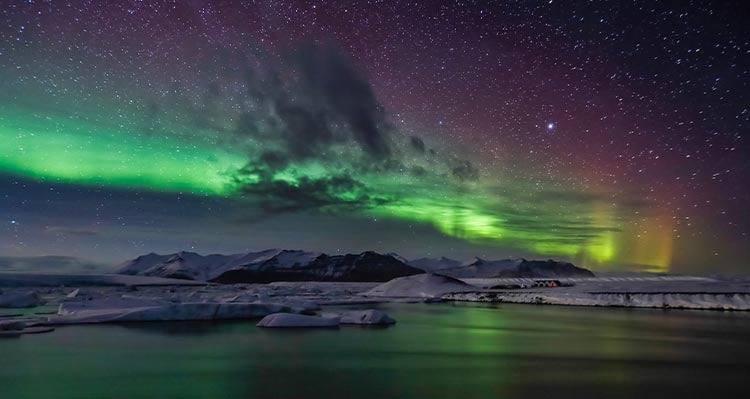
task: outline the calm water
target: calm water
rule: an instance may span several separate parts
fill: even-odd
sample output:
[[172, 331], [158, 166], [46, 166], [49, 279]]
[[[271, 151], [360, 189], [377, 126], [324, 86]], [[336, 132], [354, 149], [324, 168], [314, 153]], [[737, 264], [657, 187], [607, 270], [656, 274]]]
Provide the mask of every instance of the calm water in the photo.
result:
[[400, 304], [380, 306], [398, 320], [398, 325], [388, 329], [351, 327], [334, 330], [263, 330], [248, 322], [214, 323], [161, 323], [64, 327], [50, 334], [0, 340], [0, 398], [293, 398], [314, 397], [337, 398], [466, 398], [563, 397], [586, 398], [619, 397], [717, 397], [728, 392], [746, 398], [750, 385], [750, 314], [734, 313], [610, 309], [517, 305], [485, 307], [444, 304]]

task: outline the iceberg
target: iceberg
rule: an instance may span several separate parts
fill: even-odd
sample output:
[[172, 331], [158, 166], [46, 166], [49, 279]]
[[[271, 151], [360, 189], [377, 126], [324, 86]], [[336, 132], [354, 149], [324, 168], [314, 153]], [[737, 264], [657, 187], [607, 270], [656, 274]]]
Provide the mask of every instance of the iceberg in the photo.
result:
[[260, 318], [272, 313], [283, 312], [296, 312], [301, 310], [284, 304], [255, 302], [240, 303], [236, 302], [172, 302], [154, 299], [128, 298], [119, 298], [77, 302], [67, 302], [61, 303], [57, 314], [50, 317], [45, 324], [75, 324], [140, 321], [177, 321], [200, 320], [245, 319]]
[[322, 317], [340, 317], [340, 324], [367, 325], [391, 325], [396, 323], [396, 321], [385, 313], [375, 309], [369, 309], [367, 310], [360, 310], [348, 311], [341, 313], [323, 313]]
[[34, 291], [22, 291], [18, 292], [10, 292], [4, 293], [0, 292], [0, 308], [23, 308], [34, 307], [43, 304], [44, 300], [40, 297], [38, 293]]
[[256, 326], [267, 328], [315, 327], [338, 327], [340, 321], [340, 317], [325, 317], [304, 315], [288, 313], [276, 313], [265, 316]]

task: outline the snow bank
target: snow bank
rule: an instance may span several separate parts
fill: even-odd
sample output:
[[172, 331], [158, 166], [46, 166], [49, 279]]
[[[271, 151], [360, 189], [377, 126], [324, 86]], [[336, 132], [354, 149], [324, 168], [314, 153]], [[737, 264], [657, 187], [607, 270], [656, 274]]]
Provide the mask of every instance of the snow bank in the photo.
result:
[[324, 317], [285, 313], [275, 313], [266, 316], [256, 325], [260, 327], [271, 328], [306, 327], [337, 327], [340, 321], [340, 317]]
[[590, 306], [625, 307], [721, 310], [750, 310], [750, 293], [602, 293], [568, 292], [465, 292], [448, 294], [443, 297], [450, 300], [480, 302], [493, 302]]
[[0, 293], [0, 308], [26, 308], [40, 305], [44, 303], [43, 299], [39, 295], [39, 294], [33, 291], [22, 291], [20, 292], [16, 291], [14, 292], [10, 292]]
[[456, 292], [477, 291], [478, 288], [465, 283], [457, 279], [437, 274], [427, 273], [417, 275], [397, 278], [377, 286], [364, 293], [364, 296], [387, 297], [435, 298], [447, 293]]

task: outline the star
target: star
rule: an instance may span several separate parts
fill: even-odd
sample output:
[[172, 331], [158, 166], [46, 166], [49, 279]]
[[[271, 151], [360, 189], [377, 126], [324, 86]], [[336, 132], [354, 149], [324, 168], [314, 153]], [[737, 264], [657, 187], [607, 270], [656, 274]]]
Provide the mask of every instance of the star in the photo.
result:
[[547, 122], [547, 130], [553, 130], [555, 128], [555, 124], [553, 122], [549, 122], [548, 124]]

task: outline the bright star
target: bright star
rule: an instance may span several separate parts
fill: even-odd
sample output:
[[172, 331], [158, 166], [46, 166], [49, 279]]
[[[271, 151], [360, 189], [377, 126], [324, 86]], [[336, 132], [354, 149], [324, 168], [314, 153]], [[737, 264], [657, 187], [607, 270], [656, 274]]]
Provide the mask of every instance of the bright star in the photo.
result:
[[554, 123], [550, 122], [547, 125], [547, 129], [550, 130], [554, 129], [555, 126]]

